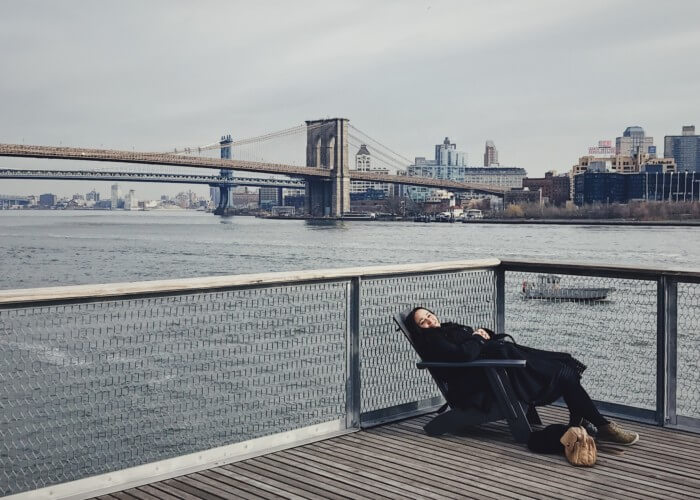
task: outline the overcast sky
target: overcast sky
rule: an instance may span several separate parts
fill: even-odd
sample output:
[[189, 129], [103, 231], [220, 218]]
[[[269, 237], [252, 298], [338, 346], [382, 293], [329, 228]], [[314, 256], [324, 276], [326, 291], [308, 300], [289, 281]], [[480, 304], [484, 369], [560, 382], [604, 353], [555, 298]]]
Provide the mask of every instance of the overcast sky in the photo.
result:
[[[0, 142], [152, 150], [210, 143], [226, 132], [239, 139], [290, 127], [309, 119], [339, 115], [406, 157], [432, 156], [434, 145], [448, 136], [468, 153], [469, 165], [481, 165], [485, 140], [495, 141], [502, 164], [524, 167], [530, 176], [540, 176], [547, 170], [567, 171], [598, 139], [614, 139], [629, 125], [641, 125], [663, 153], [663, 135], [678, 134], [683, 125], [700, 123], [700, 2], [693, 0], [628, 0], [348, 1], [66, 1], [3, 0], [0, 4], [0, 98]], [[107, 195], [108, 183], [2, 181], [0, 194], [85, 193], [94, 186]], [[122, 185], [136, 190], [140, 200], [183, 189], [174, 185]], [[58, 162], [0, 158], [0, 166], [16, 168], [31, 165], [52, 166]]]

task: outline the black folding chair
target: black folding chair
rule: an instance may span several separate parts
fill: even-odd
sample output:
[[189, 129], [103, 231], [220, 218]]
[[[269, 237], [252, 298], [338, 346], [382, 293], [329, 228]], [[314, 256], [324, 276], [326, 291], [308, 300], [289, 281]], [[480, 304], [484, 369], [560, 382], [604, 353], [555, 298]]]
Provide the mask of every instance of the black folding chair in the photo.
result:
[[[420, 369], [427, 369], [436, 383], [447, 403], [438, 411], [438, 415], [424, 426], [426, 433], [432, 436], [456, 432], [466, 427], [506, 419], [515, 441], [526, 442], [532, 430], [531, 425], [542, 424], [534, 406], [519, 400], [512, 387], [506, 369], [520, 369], [526, 366], [526, 360], [481, 359], [469, 362], [426, 362], [421, 360], [416, 366]], [[494, 402], [489, 411], [482, 411], [477, 408], [463, 409], [450, 400], [444, 375], [446, 370], [463, 370], [468, 368], [483, 369], [489, 383]], [[405, 323], [407, 313], [400, 313], [393, 316], [395, 322], [419, 355], [411, 335]]]

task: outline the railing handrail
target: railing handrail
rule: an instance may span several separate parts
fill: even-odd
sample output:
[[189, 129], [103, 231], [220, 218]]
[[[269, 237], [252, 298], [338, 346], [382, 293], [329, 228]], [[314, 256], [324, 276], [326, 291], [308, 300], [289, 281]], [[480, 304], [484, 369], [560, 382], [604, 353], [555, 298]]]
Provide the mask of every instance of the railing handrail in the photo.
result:
[[494, 258], [475, 260], [462, 260], [432, 263], [418, 263], [390, 265], [263, 273], [148, 281], [85, 285], [5, 290], [0, 290], [0, 306], [12, 306], [83, 299], [110, 299], [149, 295], [157, 295], [187, 292], [210, 291], [258, 286], [278, 285], [340, 280], [355, 278], [366, 279], [379, 277], [496, 268], [501, 260]]
[[527, 260], [501, 260], [500, 267], [505, 271], [536, 272], [548, 272], [575, 275], [654, 280], [663, 276], [672, 277], [681, 282], [700, 282], [700, 271], [686, 271], [677, 269], [640, 266], [620, 265], [592, 264], [568, 262], [551, 262]]

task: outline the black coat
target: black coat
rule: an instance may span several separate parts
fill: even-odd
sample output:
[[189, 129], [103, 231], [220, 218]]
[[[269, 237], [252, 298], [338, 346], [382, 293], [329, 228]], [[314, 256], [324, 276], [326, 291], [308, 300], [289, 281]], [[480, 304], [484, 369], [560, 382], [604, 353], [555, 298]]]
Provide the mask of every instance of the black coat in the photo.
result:
[[[578, 380], [586, 367], [568, 353], [541, 350], [520, 345], [508, 340], [509, 336], [502, 334], [497, 335], [487, 329], [492, 338], [488, 340], [473, 334], [473, 328], [453, 323], [444, 323], [438, 328], [421, 329], [413, 335], [415, 346], [424, 361], [472, 361], [478, 359], [510, 359], [527, 360], [526, 368], [511, 368], [507, 369], [510, 380], [519, 398], [528, 403], [541, 405], [553, 402], [562, 395], [563, 386], [573, 380]], [[490, 409], [492, 398], [484, 369], [470, 368], [461, 370], [451, 369], [446, 370], [442, 369], [434, 370], [435, 375], [446, 384], [448, 395], [448, 400], [459, 407], [467, 408], [473, 406], [486, 410]]]

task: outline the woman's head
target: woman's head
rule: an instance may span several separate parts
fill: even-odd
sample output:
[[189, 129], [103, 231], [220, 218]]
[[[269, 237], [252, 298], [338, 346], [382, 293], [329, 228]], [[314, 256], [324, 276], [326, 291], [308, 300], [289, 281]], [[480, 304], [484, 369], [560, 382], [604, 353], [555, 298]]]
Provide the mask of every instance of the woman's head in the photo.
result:
[[413, 333], [417, 333], [425, 329], [433, 328], [437, 328], [441, 326], [440, 322], [433, 312], [423, 307], [420, 306], [413, 309], [407, 316], [406, 321], [407, 326]]

